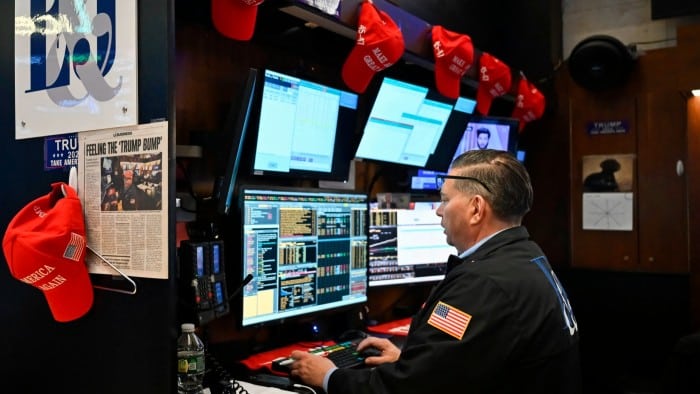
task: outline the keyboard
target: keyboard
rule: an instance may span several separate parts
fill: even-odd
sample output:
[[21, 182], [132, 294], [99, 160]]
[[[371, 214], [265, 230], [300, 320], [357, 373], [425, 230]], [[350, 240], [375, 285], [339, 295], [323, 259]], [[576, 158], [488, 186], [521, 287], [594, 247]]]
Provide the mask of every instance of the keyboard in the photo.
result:
[[[350, 368], [363, 365], [365, 357], [356, 350], [357, 341], [346, 341], [332, 345], [313, 348], [308, 350], [309, 353], [321, 355], [331, 360], [339, 368]], [[276, 371], [288, 373], [291, 365], [295, 361], [290, 357], [276, 359], [272, 361], [272, 369]]]

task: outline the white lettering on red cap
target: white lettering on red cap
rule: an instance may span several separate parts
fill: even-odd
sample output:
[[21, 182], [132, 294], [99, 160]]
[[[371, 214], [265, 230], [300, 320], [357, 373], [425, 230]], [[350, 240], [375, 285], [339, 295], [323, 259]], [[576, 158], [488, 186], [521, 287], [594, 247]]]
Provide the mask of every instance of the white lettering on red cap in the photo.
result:
[[48, 276], [56, 268], [48, 265], [44, 265], [44, 266], [36, 270], [29, 275], [26, 276], [20, 280], [25, 283], [30, 284], [34, 283]]
[[480, 80], [483, 82], [489, 81], [488, 71], [487, 67], [483, 66], [480, 69]]
[[369, 54], [364, 56], [363, 59], [365, 63], [372, 71], [377, 72], [381, 71], [393, 65], [388, 60], [379, 47], [374, 47], [371, 52], [374, 58]]
[[444, 49], [443, 51], [442, 45], [440, 41], [435, 41], [433, 44], [434, 52], [436, 57], [439, 58], [443, 57], [445, 54]]
[[257, 6], [263, 3], [264, 0], [239, 0], [241, 1], [247, 5], [250, 6]]
[[496, 84], [489, 89], [489, 92], [492, 96], [497, 97], [502, 95], [506, 93], [504, 88], [500, 82], [497, 82]]
[[523, 113], [522, 119], [527, 122], [530, 122], [536, 120], [536, 117], [534, 113], [530, 110], [528, 110], [524, 115]]
[[42, 210], [40, 206], [36, 205], [34, 205], [33, 208], [34, 213], [38, 216], [42, 218], [47, 214]]
[[455, 55], [454, 57], [453, 55], [452, 61], [454, 64], [462, 69], [464, 69], [464, 67], [466, 64], [466, 60], [459, 57]]
[[66, 278], [60, 275], [56, 275], [53, 279], [45, 283], [38, 287], [43, 290], [46, 291], [54, 289], [59, 286], [66, 282], [67, 280]]
[[365, 45], [365, 40], [364, 35], [367, 31], [367, 29], [365, 25], [361, 24], [358, 26], [357, 33], [358, 33], [357, 38], [357, 45]]
[[385, 68], [390, 66], [392, 64], [390, 63], [389, 63], [388, 59], [383, 53], [380, 48], [376, 47], [372, 50], [372, 52], [380, 63], [385, 66]]
[[448, 68], [449, 70], [455, 74], [460, 75], [462, 74], [463, 69], [458, 66], [459, 65], [454, 64], [450, 64]]
[[369, 55], [364, 55], [363, 59], [368, 67], [375, 72], [378, 72], [382, 70], [374, 61], [374, 59]]

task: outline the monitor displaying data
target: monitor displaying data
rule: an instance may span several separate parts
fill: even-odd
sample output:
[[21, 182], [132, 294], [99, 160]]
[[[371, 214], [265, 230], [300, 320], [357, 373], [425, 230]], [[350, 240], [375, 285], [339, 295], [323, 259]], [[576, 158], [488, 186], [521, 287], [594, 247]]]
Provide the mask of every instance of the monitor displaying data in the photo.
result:
[[450, 254], [457, 254], [456, 248], [448, 245], [436, 211], [440, 203], [438, 200], [413, 202], [406, 208], [387, 209], [371, 208], [369, 215], [370, 222], [369, 233], [369, 286], [400, 285], [425, 282], [435, 282], [444, 278], [447, 260]]
[[242, 276], [252, 275], [252, 281], [244, 287], [242, 297], [241, 326], [281, 323], [286, 319], [313, 315], [325, 311], [344, 308], [367, 301], [367, 221], [368, 199], [366, 194], [347, 191], [335, 191], [312, 189], [297, 189], [251, 186], [242, 186], [240, 190], [242, 230]]
[[358, 148], [355, 154], [355, 159], [373, 161], [411, 167], [424, 167], [445, 172], [450, 163], [451, 155], [463, 133], [470, 114], [473, 112], [476, 102], [472, 99], [460, 98], [456, 100], [447, 98], [427, 87], [388, 77], [384, 77], [376, 95], [368, 118], [365, 124]]
[[264, 77], [259, 94], [254, 139], [253, 175], [264, 175], [302, 177], [326, 180], [346, 181], [348, 176], [352, 158], [357, 119], [358, 96], [354, 93], [319, 83], [311, 80], [281, 73], [269, 69], [264, 71]]

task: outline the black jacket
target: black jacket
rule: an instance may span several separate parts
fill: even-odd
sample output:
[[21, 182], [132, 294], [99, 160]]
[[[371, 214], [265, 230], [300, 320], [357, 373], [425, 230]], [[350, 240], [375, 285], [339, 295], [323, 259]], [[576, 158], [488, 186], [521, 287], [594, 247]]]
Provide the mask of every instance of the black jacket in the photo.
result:
[[[531, 240], [525, 227], [515, 227], [494, 236], [463, 261], [452, 255], [446, 276], [433, 290], [425, 304], [414, 317], [399, 360], [370, 369], [338, 369], [330, 376], [328, 394], [353, 393], [510, 393], [565, 394], [581, 392], [577, 325], [565, 292], [548, 263], [541, 249]], [[434, 316], [436, 325], [428, 322], [438, 303], [445, 303], [452, 314], [462, 319], [441, 324], [440, 317]]]

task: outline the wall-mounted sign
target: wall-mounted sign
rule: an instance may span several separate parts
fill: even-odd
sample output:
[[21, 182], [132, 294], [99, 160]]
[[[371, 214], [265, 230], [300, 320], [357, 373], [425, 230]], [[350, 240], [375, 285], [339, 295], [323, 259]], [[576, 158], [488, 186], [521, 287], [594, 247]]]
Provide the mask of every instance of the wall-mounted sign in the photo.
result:
[[16, 118], [15, 139], [21, 139], [124, 126], [136, 125], [138, 121], [137, 88], [137, 13], [135, 0], [15, 0], [15, 112]]
[[629, 132], [629, 122], [625, 120], [612, 120], [610, 121], [592, 121], [587, 124], [587, 131], [589, 135], [599, 135], [620, 134], [624, 134]]
[[67, 167], [78, 167], [78, 140], [77, 133], [76, 133], [57, 136], [50, 136], [45, 138], [44, 147], [44, 164], [45, 170], [57, 169]]

